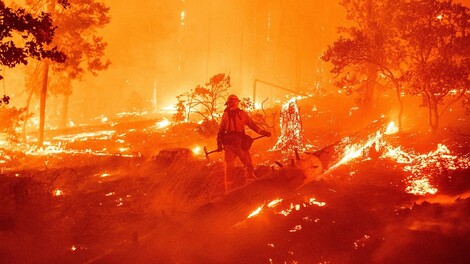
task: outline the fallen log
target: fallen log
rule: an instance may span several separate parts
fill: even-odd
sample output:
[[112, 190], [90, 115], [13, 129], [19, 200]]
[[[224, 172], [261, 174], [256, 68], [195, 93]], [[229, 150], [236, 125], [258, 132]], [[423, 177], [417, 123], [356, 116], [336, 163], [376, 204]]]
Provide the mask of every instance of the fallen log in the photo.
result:
[[332, 162], [327, 159], [334, 157], [332, 150], [332, 146], [328, 146], [314, 153], [302, 153], [289, 165], [281, 167], [279, 170], [274, 171], [260, 179], [234, 189], [230, 191], [223, 196], [219, 197], [200, 207], [192, 214], [190, 214], [190, 221], [196, 221], [196, 225], [203, 229], [207, 228], [213, 231], [217, 229], [221, 231], [225, 230], [245, 219], [257, 208], [267, 202], [288, 196], [305, 183], [313, 180], [323, 173], [325, 169], [324, 164], [328, 164]]
[[194, 220], [196, 225], [203, 230], [207, 227], [213, 231], [216, 229], [223, 231], [246, 219], [250, 214], [260, 206], [274, 200], [289, 196], [293, 194], [302, 187], [308, 183], [318, 178], [328, 169], [332, 167], [340, 161], [347, 145], [364, 143], [368, 140], [368, 136], [372, 135], [383, 127], [385, 120], [380, 119], [371, 123], [368, 127], [352, 136], [336, 142], [321, 149], [315, 152], [308, 152], [300, 154], [296, 153], [296, 159], [287, 166], [283, 166], [278, 170], [258, 180], [232, 190], [223, 196], [213, 200], [195, 210], [190, 216], [190, 221]]

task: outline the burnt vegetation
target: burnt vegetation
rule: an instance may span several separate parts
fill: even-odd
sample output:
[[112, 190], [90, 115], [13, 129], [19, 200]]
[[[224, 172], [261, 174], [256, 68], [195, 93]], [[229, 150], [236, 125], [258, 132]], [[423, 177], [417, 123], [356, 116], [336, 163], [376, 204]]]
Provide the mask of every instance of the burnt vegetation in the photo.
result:
[[[338, 28], [338, 37], [324, 48], [321, 60], [330, 67], [333, 76], [325, 75], [318, 86], [304, 90], [288, 88], [254, 78], [253, 93], [257, 85], [285, 93], [282, 99], [270, 95], [255, 107], [255, 98], [244, 97], [240, 105], [262, 129], [271, 131], [274, 137], [257, 139], [251, 147], [257, 180], [245, 185], [242, 166], [238, 163], [229, 193], [224, 190], [224, 153], [213, 151], [209, 159], [206, 151], [216, 147], [216, 135], [227, 95], [235, 93], [234, 76], [219, 72], [175, 97], [176, 112], [140, 116], [132, 113], [108, 120], [103, 114], [94, 123], [67, 128], [68, 99], [73, 91], [73, 84], [88, 74], [95, 76], [111, 67], [106, 52], [107, 42], [97, 31], [112, 22], [108, 6], [95, 0], [26, 1], [27, 8], [8, 7], [0, 0], [0, 63], [6, 67], [25, 65], [27, 103], [25, 107], [13, 107], [3, 85], [5, 95], [0, 100], [0, 263], [367, 263], [468, 263], [470, 239], [470, 156], [468, 111], [470, 91], [469, 74], [470, 61], [469, 8], [453, 1], [341, 0], [349, 25]], [[64, 97], [60, 129], [45, 130], [46, 96]], [[147, 102], [139, 92], [132, 90], [126, 99], [129, 110], [143, 113]], [[30, 118], [36, 115], [30, 104], [33, 97], [41, 98], [38, 121]], [[38, 133], [26, 132], [27, 121], [37, 121]], [[270, 6], [256, 2], [261, 10]]]

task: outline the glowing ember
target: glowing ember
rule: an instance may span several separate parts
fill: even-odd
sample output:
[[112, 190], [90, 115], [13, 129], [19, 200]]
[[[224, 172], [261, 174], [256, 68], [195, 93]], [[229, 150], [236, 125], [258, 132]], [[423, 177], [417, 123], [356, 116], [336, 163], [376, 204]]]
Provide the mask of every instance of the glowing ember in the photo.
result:
[[311, 205], [316, 205], [321, 207], [326, 205], [326, 203], [324, 202], [319, 202], [315, 200], [317, 199], [313, 198], [310, 198], [309, 203]]
[[160, 129], [163, 128], [167, 127], [172, 123], [169, 120], [165, 119], [163, 119], [163, 120], [156, 123], [156, 127]]
[[123, 199], [121, 196], [119, 199], [115, 200], [117, 202], [117, 206], [119, 207], [123, 206]]
[[296, 98], [293, 98], [284, 104], [281, 111], [280, 122], [280, 126], [281, 135], [275, 145], [270, 151], [281, 150], [284, 155], [292, 156], [297, 148], [298, 151], [305, 151], [305, 141], [304, 143], [302, 124], [300, 116], [300, 111], [297, 104]]
[[192, 151], [195, 155], [196, 153], [196, 155], [201, 153], [201, 147], [197, 146], [193, 148]]
[[265, 206], [263, 205], [262, 205], [255, 210], [249, 215], [248, 216], [247, 218], [251, 218], [259, 214], [263, 208]]
[[108, 173], [103, 173], [103, 175], [102, 173], [100, 177], [102, 177], [102, 178], [110, 176], [110, 174]]
[[406, 192], [417, 195], [424, 195], [428, 193], [433, 194], [434, 194], [438, 191], [435, 187], [434, 189], [429, 182], [429, 179], [425, 178], [421, 178], [423, 179], [414, 179], [410, 181], [411, 185], [406, 188]]
[[[402, 169], [411, 174], [406, 181], [408, 185], [405, 191], [417, 195], [434, 194], [439, 190], [430, 184], [430, 177], [440, 175], [446, 170], [468, 169], [470, 166], [470, 162], [468, 158], [451, 155], [449, 150], [444, 144], [439, 144], [436, 150], [432, 151], [427, 154], [416, 154], [411, 151], [407, 152], [398, 147], [392, 147], [389, 143], [384, 140], [379, 130], [374, 136], [370, 136], [366, 142], [361, 144], [352, 144], [344, 146], [344, 153], [340, 161], [329, 169], [331, 170], [338, 166], [349, 162], [364, 155], [369, 150], [375, 150], [376, 153], [379, 153], [379, 158], [387, 158], [401, 164], [407, 164]], [[394, 133], [397, 130], [394, 123], [390, 121], [384, 134]], [[348, 142], [348, 137], [342, 142]]]
[[436, 150], [425, 154], [417, 155], [411, 152], [407, 153], [398, 148], [388, 148], [388, 151], [383, 155], [394, 160], [399, 163], [408, 164], [404, 167], [404, 171], [410, 172], [411, 176], [407, 180], [409, 185], [406, 189], [407, 192], [417, 195], [425, 195], [426, 193], [435, 194], [438, 190], [430, 184], [429, 177], [442, 174], [446, 170], [466, 169], [470, 167], [470, 162], [468, 158], [453, 156], [455, 155], [450, 155], [450, 151], [445, 145], [439, 144]]
[[267, 205], [269, 208], [273, 208], [275, 207], [280, 203], [282, 202], [282, 199], [276, 199], [272, 201]]
[[366, 241], [370, 239], [370, 236], [366, 235], [363, 236], [363, 237], [355, 241], [353, 245], [354, 245], [354, 249], [357, 249], [365, 247], [366, 243]]
[[302, 226], [301, 225], [297, 225], [292, 229], [288, 231], [291, 232], [296, 232], [301, 230], [302, 228]]
[[75, 251], [77, 249], [75, 245], [72, 245], [70, 249], [72, 250], [70, 251]]
[[55, 191], [53, 192], [55, 196], [59, 196], [63, 195], [63, 191], [59, 189], [55, 189], [57, 190], [53, 190]]
[[[398, 147], [391, 146], [383, 137], [380, 129], [373, 135], [369, 136], [368, 140], [362, 143], [351, 144], [347, 144], [351, 140], [348, 138], [343, 139], [344, 151], [339, 162], [328, 168], [331, 170], [341, 165], [349, 162], [363, 156], [367, 153], [373, 151], [376, 153], [376, 158], [387, 158], [401, 164], [407, 164], [403, 167], [403, 171], [411, 173], [407, 180], [408, 186], [405, 191], [416, 195], [434, 194], [439, 190], [430, 184], [430, 177], [441, 175], [446, 170], [468, 169], [470, 165], [469, 157], [458, 157], [450, 154], [449, 150], [445, 145], [439, 144], [436, 150], [428, 153], [419, 155], [409, 151], [405, 151]], [[388, 134], [395, 133], [398, 129], [393, 122], [390, 122], [384, 134]]]
[[[303, 207], [303, 208], [307, 207], [311, 205], [316, 205], [321, 207], [326, 205], [327, 204], [323, 202], [319, 202], [314, 198], [310, 198], [308, 204], [295, 204], [291, 203], [289, 207], [289, 208], [278, 211], [277, 214], [280, 214], [286, 216], [290, 215], [290, 214], [293, 210], [300, 211], [301, 208]], [[278, 200], [275, 200], [272, 202], [276, 201]], [[271, 201], [270, 205], [272, 203]]]

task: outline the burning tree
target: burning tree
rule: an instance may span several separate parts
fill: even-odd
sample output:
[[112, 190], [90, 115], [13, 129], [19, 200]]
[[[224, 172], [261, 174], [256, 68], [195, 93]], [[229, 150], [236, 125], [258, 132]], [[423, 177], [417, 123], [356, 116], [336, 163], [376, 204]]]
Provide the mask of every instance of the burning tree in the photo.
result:
[[280, 118], [280, 132], [281, 134], [276, 144], [271, 150], [281, 150], [284, 155], [289, 156], [293, 156], [296, 149], [300, 151], [305, 151], [305, 142], [303, 136], [303, 132], [300, 111], [295, 98], [293, 98], [284, 104], [281, 111]]
[[208, 83], [203, 86], [199, 85], [193, 90], [187, 93], [182, 94], [176, 97], [178, 101], [177, 105], [177, 112], [174, 116], [174, 121], [184, 122], [188, 122], [190, 118], [190, 113], [195, 113], [203, 117], [203, 122], [201, 125], [202, 129], [206, 131], [204, 134], [212, 134], [217, 126], [216, 120], [217, 116], [217, 111], [225, 100], [229, 89], [231, 87], [230, 76], [223, 73], [221, 73], [211, 77]]

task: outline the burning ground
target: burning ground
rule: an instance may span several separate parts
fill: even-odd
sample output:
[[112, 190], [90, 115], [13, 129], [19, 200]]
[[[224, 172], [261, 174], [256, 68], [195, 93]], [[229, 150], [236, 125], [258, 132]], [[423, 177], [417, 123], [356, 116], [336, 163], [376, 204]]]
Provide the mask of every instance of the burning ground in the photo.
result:
[[2, 149], [0, 232], [0, 259], [2, 263], [287, 263], [469, 263], [470, 230], [469, 219], [470, 196], [468, 136], [447, 133], [432, 137], [419, 133], [395, 133], [392, 123], [376, 123], [356, 133], [331, 134], [330, 129], [307, 131], [304, 135], [312, 144], [299, 154], [299, 159], [284, 159], [280, 151], [268, 151], [276, 142], [276, 137], [255, 142], [253, 150], [257, 174], [264, 177], [253, 183], [241, 187], [242, 179], [234, 179], [238, 188], [223, 196], [223, 154], [213, 154], [207, 162], [201, 148], [214, 145], [214, 139], [197, 135], [190, 124], [173, 126], [163, 119], [114, 124], [81, 131], [77, 129], [50, 136], [48, 148], [40, 149], [20, 147]]

